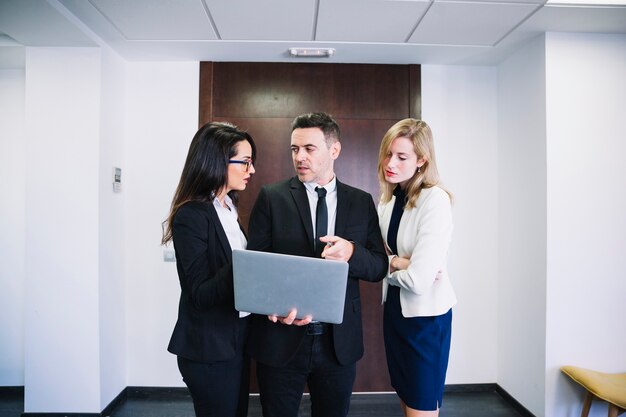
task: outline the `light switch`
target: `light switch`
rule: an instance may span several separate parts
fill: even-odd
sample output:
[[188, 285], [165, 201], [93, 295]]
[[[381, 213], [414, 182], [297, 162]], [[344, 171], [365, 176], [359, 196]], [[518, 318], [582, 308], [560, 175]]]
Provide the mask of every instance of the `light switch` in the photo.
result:
[[174, 249], [164, 249], [163, 256], [164, 263], [165, 262], [176, 262], [175, 253]]
[[113, 170], [113, 176], [112, 181], [113, 187], [113, 191], [120, 194], [122, 185], [121, 182], [121, 176], [122, 172], [120, 167], [114, 167]]

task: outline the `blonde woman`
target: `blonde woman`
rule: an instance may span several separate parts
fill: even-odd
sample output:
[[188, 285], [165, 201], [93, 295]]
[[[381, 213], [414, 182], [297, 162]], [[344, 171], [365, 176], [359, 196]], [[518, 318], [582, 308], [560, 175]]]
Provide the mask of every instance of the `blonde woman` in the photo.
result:
[[391, 382], [401, 401], [401, 406], [405, 417], [427, 417], [438, 416], [441, 405], [449, 354], [451, 335], [452, 306], [456, 304], [456, 297], [448, 276], [446, 263], [452, 231], [451, 202], [450, 194], [440, 186], [431, 129], [425, 122], [413, 119], [404, 119], [393, 125], [383, 137], [378, 160], [378, 174], [382, 194], [378, 209], [380, 226], [388, 250], [390, 266], [383, 285], [384, 313], [384, 340]]

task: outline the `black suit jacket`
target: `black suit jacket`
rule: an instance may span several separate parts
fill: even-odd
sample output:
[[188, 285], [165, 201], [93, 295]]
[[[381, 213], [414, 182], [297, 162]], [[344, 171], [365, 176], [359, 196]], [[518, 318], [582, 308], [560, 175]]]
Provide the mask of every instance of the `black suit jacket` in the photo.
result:
[[[332, 326], [335, 353], [341, 364], [351, 364], [361, 358], [364, 350], [363, 345], [359, 280], [375, 282], [383, 279], [387, 271], [388, 261], [380, 231], [377, 214], [372, 198], [368, 193], [341, 183], [337, 180], [337, 210], [335, 235], [354, 242], [354, 253], [349, 262], [349, 271], [343, 320], [341, 324]], [[252, 211], [249, 226], [248, 249], [314, 257], [314, 236], [311, 216], [305, 187], [296, 176], [288, 180], [262, 188]], [[305, 328], [270, 322], [266, 316], [255, 316], [253, 322], [248, 351], [251, 356], [260, 362], [273, 366], [284, 366], [294, 355], [305, 335]]]
[[234, 308], [232, 270], [232, 251], [216, 211], [212, 203], [200, 202], [189, 202], [179, 208], [173, 222], [173, 240], [181, 289], [178, 317], [168, 348], [170, 352], [194, 361], [203, 362], [219, 361], [232, 359], [235, 355], [239, 314]]

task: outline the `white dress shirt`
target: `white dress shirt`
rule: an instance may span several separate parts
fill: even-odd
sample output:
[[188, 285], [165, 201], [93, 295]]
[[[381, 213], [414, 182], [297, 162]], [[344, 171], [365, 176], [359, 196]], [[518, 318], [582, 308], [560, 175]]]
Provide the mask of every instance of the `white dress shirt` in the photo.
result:
[[[327, 192], [325, 199], [326, 199], [327, 210], [328, 216], [327, 235], [334, 235], [336, 217], [337, 201], [336, 180], [335, 176], [331, 181], [323, 187], [316, 183], [311, 182], [303, 183], [307, 191], [307, 194], [311, 215], [313, 230], [313, 235], [316, 236], [316, 211], [318, 198], [318, 194], [315, 188], [320, 187], [325, 188]], [[314, 323], [318, 323], [318, 321], [313, 321]]]
[[[244, 233], [242, 231], [238, 222], [238, 212], [231, 199], [227, 194], [223, 200], [227, 207], [222, 206], [218, 199], [219, 198], [214, 198], [213, 203], [217, 213], [218, 217], [227, 237], [230, 246], [232, 250], [239, 249], [246, 249], [247, 244], [247, 240]], [[239, 312], [239, 317], [245, 317], [249, 315], [249, 312]]]

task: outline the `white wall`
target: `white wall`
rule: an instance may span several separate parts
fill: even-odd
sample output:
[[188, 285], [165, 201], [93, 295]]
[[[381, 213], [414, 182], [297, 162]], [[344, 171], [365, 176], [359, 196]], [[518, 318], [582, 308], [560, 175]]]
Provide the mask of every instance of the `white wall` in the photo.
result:
[[100, 91], [100, 56], [97, 48], [26, 48], [25, 104], [26, 133], [25, 164], [26, 215], [25, 354], [25, 412], [98, 412], [100, 403], [98, 248], [98, 186]]
[[544, 403], [546, 280], [546, 173], [545, 58], [543, 37], [539, 37], [510, 57], [498, 67], [498, 200], [498, 248], [497, 252], [498, 300], [498, 345], [497, 381], [504, 389], [537, 416], [543, 415]]
[[[626, 94], [626, 35], [611, 35], [550, 34], [537, 38], [499, 65], [499, 247], [500, 273], [498, 345], [498, 383], [536, 416], [579, 416], [582, 404], [583, 390], [560, 373], [560, 366], [569, 364], [609, 372], [622, 372], [626, 367], [625, 345], [626, 309], [623, 298], [626, 293], [626, 260], [622, 254], [626, 243], [626, 168], [622, 160], [626, 149], [622, 129], [626, 108], [623, 98]], [[591, 416], [606, 415], [606, 404], [596, 403], [592, 409]]]
[[[126, 295], [125, 265], [127, 258], [125, 235], [125, 204], [126, 194], [125, 185], [126, 165], [125, 156], [127, 108], [126, 103], [126, 62], [107, 48], [102, 48], [101, 106], [99, 140], [99, 178], [98, 182], [99, 196], [99, 265], [100, 373], [101, 390], [100, 401], [100, 410], [104, 409], [126, 386]], [[113, 167], [122, 168], [122, 193], [113, 193], [112, 176]]]
[[[3, 205], [3, 218], [11, 219], [11, 249], [1, 253], [15, 254], [8, 267], [20, 261], [19, 250], [22, 246], [21, 263], [26, 265], [27, 298], [17, 291], [19, 273], [11, 283], [12, 293], [3, 291], [2, 296], [14, 297], [1, 305], [11, 312], [2, 316], [16, 319], [2, 328], [7, 334], [2, 347], [8, 351], [1, 358], [10, 361], [12, 367], [3, 373], [3, 385], [25, 385], [25, 411], [30, 412], [44, 411], [99, 412], [126, 387], [125, 296], [124, 194], [112, 193], [112, 166], [124, 167], [126, 103], [125, 62], [107, 48], [28, 48], [25, 77], [9, 77], [4, 70], [0, 83], [9, 82], [15, 97], [2, 94], [20, 111], [2, 112], [2, 117], [12, 116], [12, 123], [2, 123], [3, 131], [16, 124], [15, 130], [26, 129], [25, 137], [11, 137], [9, 152], [2, 153], [3, 167], [12, 168], [11, 183], [2, 181], [3, 189], [9, 184], [14, 184], [12, 204]], [[21, 213], [4, 213], [19, 205]], [[26, 323], [14, 312], [26, 312]], [[26, 344], [20, 335], [26, 332]], [[24, 243], [24, 229], [29, 230]], [[28, 249], [25, 261], [23, 246]], [[20, 351], [20, 357], [11, 354]]]
[[161, 223], [166, 218], [173, 195], [179, 179], [190, 142], [198, 127], [199, 63], [129, 63], [127, 132], [125, 181], [126, 205], [126, 251], [128, 258], [126, 266], [127, 358], [128, 386], [184, 386], [176, 364], [176, 357], [166, 350], [176, 318], [180, 291], [175, 263], [163, 263], [163, 248], [160, 243], [162, 233]]
[[451, 384], [491, 383], [496, 381], [497, 368], [496, 364], [497, 344], [496, 334], [497, 320], [496, 306], [498, 282], [496, 253], [497, 249], [497, 82], [495, 67], [435, 66], [425, 64], [422, 68], [422, 117], [432, 127], [435, 143], [437, 161], [443, 183], [454, 194], [453, 213], [455, 227], [449, 257], [450, 274], [459, 302], [453, 309], [453, 328], [450, 362], [446, 383]]
[[[626, 304], [624, 300], [626, 293], [626, 167], [624, 161], [626, 150], [624, 123], [626, 119], [626, 35], [561, 34], [551, 33], [546, 35], [547, 168], [547, 215], [548, 225], [547, 242], [548, 264], [547, 272], [546, 363], [546, 415], [572, 417], [580, 415], [582, 391], [559, 372], [559, 366], [568, 364], [608, 372], [626, 372]], [[592, 407], [591, 416], [606, 416], [606, 407], [599, 402]]]
[[24, 103], [24, 69], [2, 69], [0, 73], [0, 194], [2, 201], [0, 207], [0, 386], [22, 386], [24, 382], [24, 301], [25, 237], [25, 204]]

